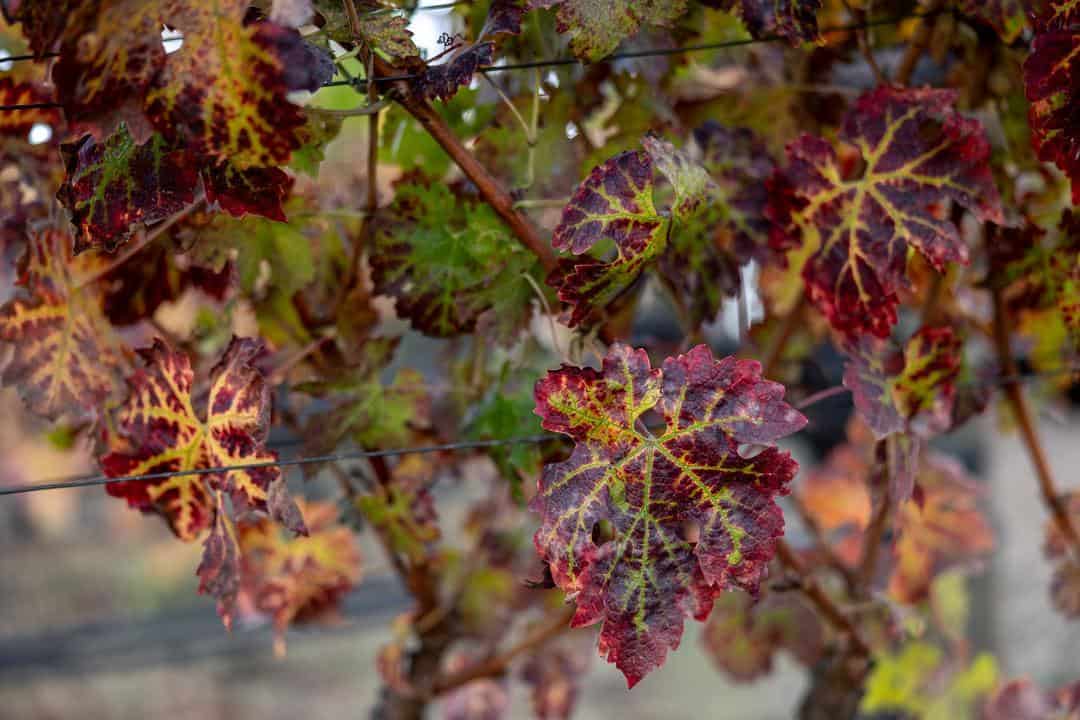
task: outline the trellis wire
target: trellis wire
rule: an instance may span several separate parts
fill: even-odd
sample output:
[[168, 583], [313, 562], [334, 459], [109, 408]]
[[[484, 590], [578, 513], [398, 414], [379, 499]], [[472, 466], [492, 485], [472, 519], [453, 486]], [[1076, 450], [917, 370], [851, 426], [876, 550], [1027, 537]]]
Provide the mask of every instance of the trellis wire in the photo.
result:
[[[564, 439], [560, 434], [542, 434], [503, 439], [480, 440], [403, 448], [368, 451], [353, 451], [341, 453], [234, 465], [171, 471], [116, 477], [109, 477], [103, 474], [78, 476], [41, 483], [31, 483], [0, 487], [0, 496], [21, 494], [47, 490], [106, 485], [123, 482], [143, 482], [185, 476], [198, 476], [269, 467], [284, 467], [301, 466], [360, 459], [491, 448], [523, 444], [535, 444]], [[1000, 376], [989, 382], [994, 386], [1076, 374], [1080, 374], [1080, 366], [1069, 366], [1057, 370], [1014, 376]], [[812, 394], [794, 403], [794, 407], [803, 410], [823, 400], [848, 391], [847, 387], [835, 386]], [[975, 381], [967, 384], [980, 384]]]
[[[739, 47], [757, 44], [778, 42], [788, 40], [783, 36], [774, 34], [755, 38], [746, 38], [665, 48], [619, 52], [607, 56], [598, 62], [611, 62], [627, 59], [668, 56]], [[922, 18], [943, 14], [946, 10], [938, 10], [877, 19], [851, 24], [821, 28], [818, 33], [847, 32], [876, 27], [898, 24], [906, 20]], [[579, 60], [572, 57], [558, 57], [478, 68], [477, 72], [486, 74], [579, 64]], [[26, 104], [0, 105], [0, 111], [13, 111], [62, 107], [61, 103], [32, 103]], [[365, 78], [329, 81], [323, 87], [351, 86], [359, 90], [366, 89], [369, 81]], [[374, 80], [375, 84], [423, 78], [423, 72], [383, 76]], [[0, 58], [0, 62], [31, 59], [36, 56], [18, 56], [7, 58]], [[428, 6], [420, 9], [429, 10], [445, 6]], [[56, 57], [55, 53], [41, 57]], [[446, 7], [461, 3], [447, 3]]]

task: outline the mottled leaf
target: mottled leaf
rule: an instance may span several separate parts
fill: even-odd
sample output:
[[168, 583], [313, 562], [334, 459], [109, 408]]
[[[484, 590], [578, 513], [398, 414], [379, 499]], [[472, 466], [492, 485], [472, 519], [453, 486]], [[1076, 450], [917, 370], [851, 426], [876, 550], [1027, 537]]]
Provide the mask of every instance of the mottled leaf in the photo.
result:
[[489, 312], [495, 323], [495, 335], [504, 341], [515, 337], [530, 316], [534, 291], [522, 273], [538, 274], [536, 260], [517, 243], [501, 220], [488, 205], [471, 196], [456, 195], [447, 185], [422, 179], [398, 185], [394, 202], [380, 218], [371, 258], [373, 282], [377, 293], [393, 296], [398, 313], [409, 319], [413, 327], [432, 336], [447, 337], [472, 331], [482, 315]]
[[284, 635], [289, 625], [295, 622], [327, 616], [335, 612], [341, 598], [359, 582], [361, 575], [361, 556], [352, 531], [338, 522], [338, 511], [332, 503], [309, 502], [300, 504], [300, 513], [308, 530], [307, 537], [287, 537], [278, 526], [264, 519], [254, 523], [243, 523], [239, 529], [239, 544], [242, 554], [242, 593], [250, 598], [255, 608], [271, 617], [276, 632], [275, 647], [279, 655], [284, 652]]
[[364, 343], [361, 349], [364, 355], [355, 359], [324, 380], [305, 383], [295, 388], [301, 392], [330, 399], [330, 406], [317, 414], [307, 426], [305, 447], [309, 455], [330, 454], [344, 439], [351, 439], [357, 446], [368, 449], [382, 449], [408, 445], [411, 428], [423, 428], [429, 423], [430, 403], [423, 376], [412, 370], [399, 370], [391, 383], [384, 384], [380, 376], [389, 362], [398, 343], [397, 339], [373, 338]]
[[949, 262], [968, 263], [968, 249], [946, 214], [950, 200], [968, 209], [979, 219], [1003, 222], [1000, 201], [988, 166], [989, 146], [979, 121], [961, 116], [953, 109], [956, 93], [944, 90], [911, 90], [888, 87], [875, 90], [860, 97], [846, 116], [839, 138], [846, 143], [843, 157], [824, 139], [804, 135], [787, 146], [788, 166], [773, 177], [769, 211], [778, 225], [773, 239], [777, 248], [793, 247], [787, 261], [801, 268], [809, 299], [824, 313], [833, 327], [847, 336], [869, 333], [886, 338], [896, 320], [897, 291], [907, 286], [906, 269], [908, 248], [914, 247], [941, 273]]
[[166, 219], [192, 202], [197, 184], [197, 171], [190, 155], [181, 150], [171, 149], [160, 135], [155, 135], [142, 145], [137, 144], [123, 124], [115, 133], [99, 143], [89, 134], [76, 143], [61, 146], [67, 168], [67, 177], [57, 196], [69, 211], [76, 229], [75, 253], [95, 247], [111, 252], [126, 241], [137, 228]]
[[1029, 117], [1033, 145], [1040, 160], [1056, 164], [1072, 182], [1073, 204], [1080, 203], [1080, 113], [1077, 100], [1077, 87], [1080, 82], [1080, 72], [1077, 59], [1080, 54], [1080, 13], [1074, 0], [1051, 0], [1044, 12], [1034, 18], [1035, 35], [1032, 42], [1030, 54], [1024, 64], [1024, 79], [1027, 98], [1030, 104]]
[[908, 340], [902, 351], [890, 342], [864, 336], [854, 345], [845, 368], [844, 385], [852, 391], [856, 408], [878, 438], [907, 430], [925, 438], [950, 428], [956, 389], [955, 384], [960, 372], [962, 342], [949, 327], [932, 328], [924, 327]]
[[[1067, 618], [1080, 618], [1080, 562], [1075, 555], [1069, 541], [1056, 522], [1052, 519], [1046, 523], [1044, 551], [1047, 558], [1053, 565], [1053, 574], [1051, 579], [1050, 596], [1054, 607]], [[1080, 527], [1080, 493], [1070, 492], [1063, 499], [1074, 528]]]
[[617, 255], [608, 263], [589, 256], [587, 261], [564, 259], [548, 279], [548, 284], [559, 289], [559, 298], [570, 306], [565, 319], [571, 327], [581, 324], [623, 292], [640, 274], [643, 268], [666, 248], [669, 221], [656, 210], [653, 200], [653, 161], [646, 152], [627, 151], [594, 168], [572, 195], [554, 232], [552, 243], [555, 248], [579, 255], [588, 251], [598, 243], [613, 244]]
[[[568, 461], [546, 465], [532, 507], [543, 515], [534, 543], [559, 586], [577, 601], [574, 627], [601, 622], [600, 652], [622, 670], [631, 686], [663, 661], [668, 651], [678, 646], [685, 615], [704, 619], [718, 593], [737, 588], [755, 593], [783, 529], [783, 516], [773, 497], [785, 493], [798, 465], [785, 453], [771, 447], [748, 459], [738, 453], [740, 443], [769, 443], [804, 426], [806, 419], [783, 401], [783, 386], [761, 379], [759, 363], [731, 358], [715, 361], [705, 345], [665, 361], [662, 368], [651, 369], [646, 352], [615, 344], [604, 359], [602, 371], [565, 366], [538, 381], [534, 395], [544, 428], [570, 436], [577, 443]], [[651, 432], [643, 426], [650, 414], [660, 415], [665, 425]]]
[[101, 259], [72, 256], [73, 239], [68, 232], [49, 229], [30, 235], [18, 282], [21, 289], [0, 310], [0, 338], [13, 346], [13, 355], [3, 374], [3, 384], [16, 386], [32, 411], [51, 419], [64, 415], [77, 423], [96, 419], [108, 401], [117, 399], [122, 389], [121, 378], [128, 368], [127, 351], [104, 315], [101, 286], [90, 281], [101, 268]]
[[[275, 461], [277, 455], [265, 448], [270, 412], [269, 387], [252, 363], [261, 351], [260, 342], [235, 337], [217, 365], [211, 370], [209, 395], [202, 400], [193, 396], [194, 373], [188, 355], [171, 349], [159, 339], [152, 347], [139, 350], [146, 364], [127, 379], [131, 395], [117, 412], [115, 448], [101, 459], [102, 468], [110, 478], [157, 472], [213, 468]], [[165, 516], [176, 535], [189, 542], [212, 524], [214, 507], [210, 491], [222, 491], [229, 497], [238, 515], [251, 510], [267, 510], [267, 490], [280, 475], [280, 467], [268, 465], [249, 469], [180, 476], [151, 481], [129, 481], [110, 484], [106, 489], [114, 496], [126, 498], [131, 506]], [[293, 532], [304, 532], [303, 527], [292, 527]]]
[[283, 204], [293, 186], [293, 179], [278, 167], [252, 167], [243, 169], [229, 162], [207, 164], [201, 169], [207, 198], [210, 203], [215, 203], [232, 216], [239, 217], [249, 214], [257, 215], [281, 222], [286, 222]]
[[949, 457], [934, 453], [925, 453], [918, 481], [922, 494], [922, 503], [910, 499], [899, 506], [896, 522], [899, 535], [894, 547], [895, 565], [889, 583], [889, 593], [901, 602], [912, 603], [924, 598], [935, 575], [947, 569], [977, 562], [990, 553], [994, 546], [994, 533], [980, 504], [984, 494], [959, 463]]
[[[821, 0], [720, 0], [719, 7], [732, 11], [739, 15], [754, 38], [762, 39], [780, 36], [796, 46], [803, 42], [820, 40], [816, 15], [822, 5]], [[716, 6], [715, 2], [707, 3]]]
[[487, 39], [498, 38], [509, 35], [519, 35], [522, 31], [522, 24], [526, 10], [526, 0], [492, 0], [483, 26], [479, 35], [480, 38]]
[[301, 146], [300, 130], [305, 123], [301, 110], [285, 98], [290, 90], [318, 88], [316, 63], [304, 63], [306, 52], [298, 32], [269, 22], [243, 23], [247, 3], [243, 0], [185, 0], [173, 8], [166, 21], [185, 35], [182, 47], [170, 55], [146, 94], [146, 112], [157, 129], [171, 141], [178, 141], [194, 153], [220, 162], [227, 161], [240, 170], [285, 164], [293, 151]]
[[556, 16], [558, 32], [568, 35], [573, 54], [583, 62], [594, 62], [612, 53], [623, 39], [636, 34], [642, 26], [669, 26], [686, 11], [686, 0], [556, 0], [532, 0], [531, 6], [551, 7], [558, 4], [558, 11]]
[[204, 541], [204, 548], [202, 558], [196, 572], [200, 580], [198, 592], [213, 596], [217, 601], [217, 610], [227, 629], [231, 628], [234, 608], [240, 585], [240, 549], [238, 545], [236, 528], [225, 507], [225, 500], [220, 492], [215, 492], [212, 506], [213, 520], [210, 532]]
[[823, 649], [824, 633], [818, 617], [797, 593], [770, 593], [758, 602], [745, 593], [724, 593], [717, 601], [704, 630], [704, 640], [707, 651], [717, 666], [737, 682], [750, 682], [771, 672], [774, 658], [780, 650], [790, 650], [799, 661], [809, 666], [818, 660]]

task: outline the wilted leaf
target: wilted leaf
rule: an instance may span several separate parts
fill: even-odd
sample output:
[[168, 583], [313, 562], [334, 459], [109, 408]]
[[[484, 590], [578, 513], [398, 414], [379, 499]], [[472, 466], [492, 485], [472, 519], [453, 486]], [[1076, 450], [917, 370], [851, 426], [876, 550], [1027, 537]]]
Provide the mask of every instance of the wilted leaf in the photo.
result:
[[272, 617], [276, 634], [275, 648], [280, 655], [284, 650], [284, 635], [289, 625], [295, 622], [325, 616], [335, 611], [340, 600], [361, 579], [361, 557], [352, 530], [338, 522], [338, 511], [332, 503], [309, 502], [300, 504], [300, 513], [308, 530], [307, 537], [286, 537], [279, 527], [265, 519], [252, 524], [242, 524], [239, 529], [239, 544], [242, 555], [242, 592], [251, 598], [256, 609]]
[[421, 95], [445, 101], [450, 100], [460, 88], [468, 85], [479, 68], [491, 65], [494, 58], [494, 45], [490, 42], [480, 42], [456, 54], [449, 60], [438, 65], [428, 66], [421, 76], [414, 81]]
[[16, 386], [32, 411], [51, 419], [64, 415], [76, 422], [95, 420], [108, 400], [116, 400], [122, 389], [121, 378], [128, 368], [127, 351], [104, 315], [101, 287], [89, 281], [102, 266], [100, 258], [72, 257], [73, 239], [68, 232], [48, 229], [30, 236], [19, 279], [20, 291], [0, 309], [0, 338], [14, 347], [13, 357], [4, 372], [3, 384]]
[[771, 672], [774, 656], [782, 649], [790, 650], [802, 663], [810, 666], [817, 661], [822, 651], [824, 639], [823, 629], [817, 616], [797, 593], [770, 593], [758, 602], [745, 593], [724, 593], [717, 601], [704, 630], [704, 641], [709, 654], [718, 667], [738, 682], [749, 682]]
[[773, 239], [778, 248], [793, 247], [787, 261], [801, 268], [808, 296], [837, 330], [846, 335], [872, 334], [886, 338], [896, 320], [897, 291], [906, 287], [907, 250], [913, 246], [941, 273], [948, 262], [968, 263], [968, 250], [953, 223], [944, 216], [948, 199], [967, 208], [981, 220], [1003, 222], [1000, 202], [988, 164], [989, 146], [979, 121], [963, 117], [953, 109], [956, 93], [948, 90], [912, 90], [887, 87], [860, 96], [846, 117], [839, 138], [847, 144], [842, 157], [826, 140], [805, 134], [787, 147], [789, 165], [773, 178], [769, 210], [778, 227]]
[[[577, 441], [569, 460], [545, 466], [533, 508], [543, 515], [534, 543], [559, 586], [577, 600], [574, 627], [601, 622], [600, 651], [624, 672], [631, 686], [662, 662], [669, 649], [677, 648], [686, 614], [703, 620], [719, 592], [736, 588], [755, 592], [783, 528], [783, 516], [773, 497], [785, 493], [797, 466], [788, 454], [771, 447], [748, 459], [738, 453], [739, 443], [768, 443], [800, 429], [807, 420], [783, 401], [783, 386], [761, 379], [759, 363], [731, 358], [715, 361], [705, 345], [664, 362], [662, 369], [651, 369], [646, 352], [615, 344], [604, 359], [602, 371], [565, 366], [540, 380], [534, 393], [544, 428], [565, 434]], [[644, 427], [649, 411], [662, 417], [665, 424], [655, 435]], [[687, 539], [688, 527], [698, 528], [697, 540]]]
[[213, 596], [217, 601], [217, 610], [227, 629], [231, 628], [233, 611], [240, 586], [240, 551], [237, 540], [236, 528], [231, 517], [227, 513], [221, 492], [214, 492], [212, 511], [213, 519], [210, 532], [204, 541], [204, 549], [201, 561], [196, 573], [200, 580], [198, 591]]
[[960, 464], [951, 458], [939, 454], [925, 453], [917, 482], [922, 489], [922, 503], [910, 499], [899, 506], [896, 524], [899, 535], [894, 547], [896, 564], [889, 582], [889, 593], [902, 602], [911, 603], [924, 598], [935, 575], [947, 569], [979, 561], [994, 549], [994, 533], [980, 505], [982, 493]]
[[[109, 477], [273, 462], [277, 456], [265, 447], [270, 411], [269, 387], [252, 363], [261, 351], [260, 342], [235, 337], [217, 365], [211, 370], [209, 395], [200, 403], [193, 395], [194, 375], [188, 355], [172, 350], [158, 338], [152, 347], [139, 350], [146, 364], [127, 379], [131, 395], [116, 413], [117, 438], [113, 442], [114, 449], [101, 459], [102, 468]], [[280, 477], [280, 468], [272, 464], [261, 467], [196, 475], [183, 475], [154, 481], [127, 481], [107, 485], [110, 494], [127, 499], [130, 505], [146, 512], [162, 513], [178, 537], [189, 542], [211, 525], [214, 509], [210, 491], [223, 491], [231, 500], [237, 515], [250, 510], [267, 511], [267, 493], [270, 485]], [[303, 527], [292, 527], [293, 532], [303, 532]]]
[[197, 184], [197, 172], [191, 157], [183, 151], [170, 148], [160, 135], [155, 135], [142, 145], [137, 145], [125, 126], [121, 125], [117, 131], [100, 143], [88, 134], [77, 143], [61, 146], [67, 168], [67, 177], [57, 196], [69, 211], [76, 230], [75, 253], [95, 246], [110, 252], [126, 241], [137, 228], [166, 219], [192, 202]]

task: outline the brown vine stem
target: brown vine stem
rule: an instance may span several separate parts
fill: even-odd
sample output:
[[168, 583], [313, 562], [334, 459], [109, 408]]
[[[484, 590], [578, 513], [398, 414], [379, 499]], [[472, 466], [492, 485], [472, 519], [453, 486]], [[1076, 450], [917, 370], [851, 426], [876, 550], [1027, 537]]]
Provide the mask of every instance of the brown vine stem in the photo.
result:
[[813, 604], [823, 618], [836, 629], [848, 637], [853, 651], [862, 656], [870, 656], [870, 648], [859, 629], [847, 614], [837, 606], [831, 597], [823, 590], [803, 563], [788, 544], [780, 539], [777, 543], [777, 555], [783, 564], [798, 577], [800, 590]]
[[857, 574], [836, 553], [826, 537], [825, 533], [809, 509], [797, 494], [793, 494], [790, 499], [802, 523], [812, 538], [817, 549], [822, 554], [829, 565], [842, 579], [848, 594], [852, 597], [859, 597], [859, 584]]
[[[430, 103], [423, 97], [414, 92], [407, 80], [393, 81], [389, 94], [424, 127], [427, 132], [450, 156], [466, 176], [476, 187], [482, 197], [504, 221], [523, 245], [539, 259], [546, 271], [552, 271], [557, 263], [553, 250], [526, 218], [515, 209], [515, 201], [505, 187], [473, 156]], [[393, 75], [393, 68], [376, 55], [375, 59], [375, 78]]]
[[895, 84], [905, 86], [909, 84], [913, 73], [919, 61], [929, 45], [938, 14], [944, 4], [944, 0], [931, 0], [923, 12], [923, 17], [919, 22], [915, 35], [902, 58], [895, 77]]
[[574, 613], [572, 608], [562, 610], [553, 616], [548, 622], [544, 623], [526, 635], [521, 641], [504, 651], [436, 681], [433, 688], [434, 694], [441, 694], [453, 690], [477, 679], [500, 676], [505, 673], [512, 661], [521, 655], [542, 646], [568, 629]]
[[1002, 388], [1019, 428], [1021, 436], [1032, 460], [1043, 501], [1051, 513], [1056, 526], [1076, 552], [1080, 554], [1080, 538], [1065, 502], [1057, 488], [1044, 448], [1038, 435], [1034, 419], [1018, 378], [1018, 369], [1011, 352], [1009, 324], [1005, 299], [1001, 288], [995, 284], [992, 288], [993, 308], [993, 336], [996, 353], [1004, 380]]
[[877, 571], [877, 565], [893, 505], [889, 486], [892, 469], [891, 465], [893, 456], [892, 449], [889, 445], [892, 441], [891, 437], [877, 442], [886, 444], [884, 453], [885, 461], [888, 465], [886, 469], [884, 485], [879, 505], [872, 517], [864, 538], [863, 552], [858, 571], [858, 586], [863, 597], [869, 597], [871, 588]]

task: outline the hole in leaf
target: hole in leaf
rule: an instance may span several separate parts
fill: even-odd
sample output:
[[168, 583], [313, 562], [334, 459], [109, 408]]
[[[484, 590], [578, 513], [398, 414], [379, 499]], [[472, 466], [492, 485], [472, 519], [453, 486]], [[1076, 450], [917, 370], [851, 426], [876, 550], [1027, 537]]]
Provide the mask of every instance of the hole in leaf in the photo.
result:
[[765, 450], [769, 446], [753, 443], [742, 443], [737, 449], [739, 456], [745, 459], [751, 459], [755, 457]]
[[701, 523], [695, 520], [685, 520], [680, 529], [680, 535], [682, 539], [689, 543], [697, 543], [701, 537], [702, 527]]
[[38, 145], [49, 141], [53, 135], [53, 130], [48, 124], [42, 123], [35, 123], [31, 128], [28, 134], [28, 142], [32, 145]]
[[615, 539], [615, 535], [614, 528], [611, 522], [605, 519], [602, 519], [595, 523], [592, 529], [591, 538], [595, 545], [600, 546]]

